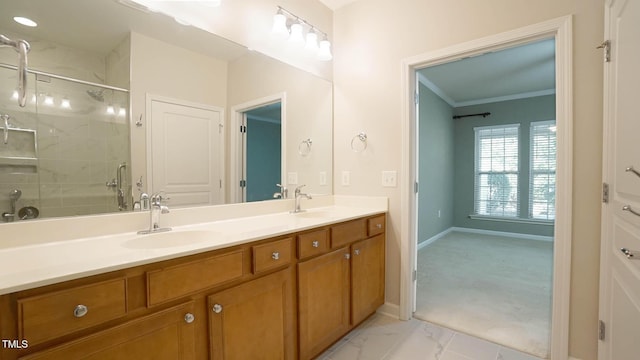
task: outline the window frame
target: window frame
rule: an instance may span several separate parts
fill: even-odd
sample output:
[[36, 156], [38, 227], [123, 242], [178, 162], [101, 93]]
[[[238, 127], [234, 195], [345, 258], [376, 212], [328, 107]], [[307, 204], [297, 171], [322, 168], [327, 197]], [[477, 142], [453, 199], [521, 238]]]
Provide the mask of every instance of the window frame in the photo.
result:
[[551, 218], [548, 213], [546, 218], [538, 217], [534, 217], [534, 213], [533, 209], [534, 205], [534, 183], [535, 175], [553, 175], [554, 185], [557, 178], [557, 134], [554, 138], [556, 146], [556, 149], [554, 161], [553, 171], [547, 169], [543, 170], [536, 170], [534, 164], [534, 148], [535, 144], [534, 139], [535, 133], [533, 127], [551, 125], [556, 126], [556, 120], [544, 120], [542, 121], [532, 121], [530, 124], [529, 147], [529, 195], [528, 213], [527, 215], [529, 219], [537, 221], [548, 222], [554, 222], [556, 213], [555, 210], [555, 198], [551, 205], [547, 200], [547, 210], [551, 206], [554, 210]]

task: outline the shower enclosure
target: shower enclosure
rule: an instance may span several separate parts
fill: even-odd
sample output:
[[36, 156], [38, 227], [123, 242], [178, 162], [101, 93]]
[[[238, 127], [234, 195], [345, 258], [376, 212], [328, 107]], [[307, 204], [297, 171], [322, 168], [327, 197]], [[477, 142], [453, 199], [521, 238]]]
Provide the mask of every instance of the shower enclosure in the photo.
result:
[[[25, 107], [18, 106], [18, 92], [15, 86], [18, 74], [15, 66], [0, 64], [0, 172], [0, 210], [4, 221], [15, 221], [36, 217], [51, 217], [93, 214], [128, 210], [132, 208], [131, 199], [130, 150], [129, 121], [129, 95], [127, 90], [30, 70], [27, 75], [27, 98]], [[15, 199], [18, 192], [22, 195]]]

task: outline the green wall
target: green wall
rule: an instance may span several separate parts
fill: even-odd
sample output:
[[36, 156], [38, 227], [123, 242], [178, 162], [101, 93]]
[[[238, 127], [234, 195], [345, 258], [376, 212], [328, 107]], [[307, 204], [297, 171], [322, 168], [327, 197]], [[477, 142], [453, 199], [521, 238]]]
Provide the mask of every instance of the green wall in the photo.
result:
[[419, 146], [418, 156], [419, 166], [419, 185], [418, 200], [419, 204], [418, 217], [418, 241], [422, 242], [453, 226], [454, 204], [452, 200], [454, 196], [454, 136], [453, 109], [444, 101], [421, 83], [419, 89], [419, 109], [418, 114]]
[[555, 120], [555, 95], [547, 95], [538, 97], [455, 108], [454, 115], [461, 115], [486, 112], [492, 113], [487, 117], [471, 117], [454, 120], [455, 149], [454, 153], [455, 173], [454, 212], [453, 226], [459, 227], [490, 230], [548, 236], [553, 236], [553, 225], [513, 223], [471, 219], [468, 216], [474, 212], [474, 162], [475, 140], [474, 127], [520, 123], [520, 174], [519, 178], [520, 200], [520, 215], [525, 218], [528, 210], [529, 188], [529, 160], [530, 147], [529, 135], [531, 122], [536, 121]]
[[273, 199], [273, 194], [278, 191], [276, 184], [281, 182], [281, 126], [279, 123], [257, 120], [248, 114], [247, 119], [247, 152], [246, 177], [247, 181], [246, 198], [247, 202]]

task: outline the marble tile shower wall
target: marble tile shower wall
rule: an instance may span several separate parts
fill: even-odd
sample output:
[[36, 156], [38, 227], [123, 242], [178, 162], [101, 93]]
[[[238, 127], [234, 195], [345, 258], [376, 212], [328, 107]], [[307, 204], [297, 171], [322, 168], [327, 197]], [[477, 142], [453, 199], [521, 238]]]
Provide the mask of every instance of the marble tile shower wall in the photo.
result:
[[[33, 206], [39, 209], [41, 217], [79, 215], [118, 211], [115, 190], [106, 187], [105, 183], [115, 177], [118, 164], [129, 159], [129, 149], [128, 94], [53, 78], [31, 76], [29, 78], [29, 105], [25, 108], [18, 108], [10, 98], [13, 88], [0, 89], [0, 113], [10, 113], [12, 127], [36, 130], [37, 154], [36, 166], [17, 166], [0, 163], [0, 213], [8, 211], [10, 206], [9, 193], [12, 189], [19, 189], [23, 192], [15, 208]], [[31, 43], [30, 68], [73, 78], [104, 84], [110, 70], [106, 58], [115, 56], [88, 52], [34, 39], [27, 39]], [[11, 139], [8, 146], [0, 143], [0, 157], [11, 154], [12, 149], [29, 147], [10, 131]], [[15, 75], [9, 70], [0, 68], [0, 76], [10, 88], [15, 84]], [[15, 65], [16, 60], [11, 52], [0, 52], [0, 63]], [[128, 39], [118, 46], [118, 59], [127, 58]], [[128, 73], [120, 71], [117, 86], [128, 86]], [[54, 105], [47, 105], [44, 101], [46, 96], [54, 97]], [[71, 102], [68, 108], [60, 107], [63, 97]], [[109, 115], [106, 108], [110, 105], [114, 107], [115, 113]], [[93, 92], [99, 96], [91, 97], [88, 92]], [[21, 35], [9, 34], [19, 38]], [[118, 112], [121, 107], [125, 113]]]

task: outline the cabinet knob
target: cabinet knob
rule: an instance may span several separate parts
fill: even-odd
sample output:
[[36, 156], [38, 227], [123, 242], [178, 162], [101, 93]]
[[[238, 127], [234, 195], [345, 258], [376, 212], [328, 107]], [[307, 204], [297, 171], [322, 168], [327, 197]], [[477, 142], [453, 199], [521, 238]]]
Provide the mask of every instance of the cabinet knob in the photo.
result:
[[377, 225], [376, 223], [376, 227], [379, 229], [383, 228], [382, 227], [382, 224], [378, 223]]
[[351, 255], [349, 254], [344, 254], [344, 258], [348, 260], [350, 259]]
[[355, 255], [360, 255], [360, 250], [359, 249], [355, 249], [354, 252]]
[[272, 255], [272, 259], [277, 260], [279, 259], [279, 252], [274, 252]]
[[212, 311], [215, 313], [221, 313], [223, 309], [222, 305], [218, 304], [214, 304], [212, 308]]
[[88, 312], [88, 308], [84, 305], [77, 305], [74, 310], [74, 316], [78, 318], [85, 316]]
[[319, 241], [316, 240], [312, 242], [312, 247], [317, 248], [319, 247]]
[[195, 320], [195, 316], [191, 313], [187, 313], [184, 318], [185, 322], [190, 324], [191, 323]]

